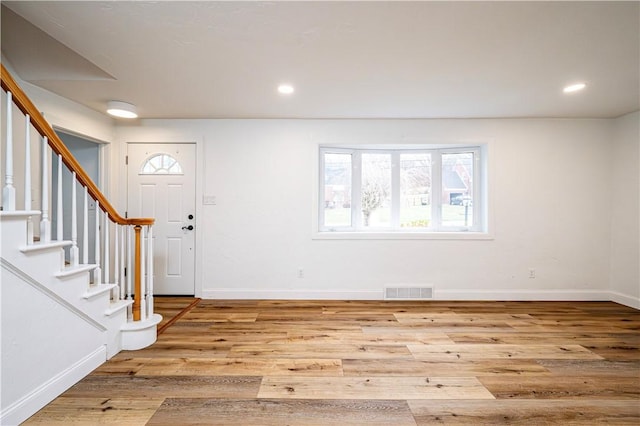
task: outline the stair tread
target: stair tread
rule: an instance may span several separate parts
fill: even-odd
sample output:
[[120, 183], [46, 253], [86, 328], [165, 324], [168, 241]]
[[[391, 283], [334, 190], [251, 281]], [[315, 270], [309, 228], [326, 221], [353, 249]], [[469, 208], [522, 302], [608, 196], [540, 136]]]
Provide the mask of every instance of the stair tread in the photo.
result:
[[53, 274], [58, 278], [71, 276], [79, 273], [91, 271], [98, 266], [95, 264], [79, 264], [81, 265], [64, 267], [60, 272]]
[[161, 322], [163, 318], [160, 314], [154, 313], [153, 315], [143, 320], [137, 321], [129, 321], [123, 325], [122, 324], [121, 331], [134, 331], [143, 329], [155, 326]]
[[90, 285], [86, 292], [83, 294], [83, 298], [88, 299], [97, 296], [101, 294], [107, 293], [117, 285], [113, 284], [103, 283], [105, 284]]
[[55, 248], [60, 248], [68, 246], [72, 244], [72, 241], [63, 240], [61, 241], [56, 241], [44, 242], [36, 241], [32, 244], [24, 245], [19, 248], [20, 251], [24, 253], [50, 249]]
[[135, 302], [131, 299], [129, 300], [124, 300], [112, 301], [109, 308], [105, 311], [105, 315], [109, 316], [133, 304]]
[[37, 210], [18, 210], [6, 211], [2, 210], [1, 212], [0, 210], [0, 218], [24, 217], [27, 217], [41, 214], [41, 211]]

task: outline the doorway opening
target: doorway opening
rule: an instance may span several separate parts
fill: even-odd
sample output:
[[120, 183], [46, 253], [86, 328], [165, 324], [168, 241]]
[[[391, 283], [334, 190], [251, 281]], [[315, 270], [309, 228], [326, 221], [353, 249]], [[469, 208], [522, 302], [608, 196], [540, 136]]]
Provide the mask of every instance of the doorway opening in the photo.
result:
[[[57, 134], [88, 175], [101, 190], [101, 172], [100, 164], [101, 154], [101, 144], [93, 140], [56, 129]], [[71, 240], [72, 231], [71, 227], [72, 221], [72, 203], [71, 196], [72, 174], [63, 164], [62, 169], [62, 180], [63, 196], [62, 200], [63, 222], [63, 240]], [[95, 263], [95, 232], [96, 202], [88, 196], [88, 214], [86, 219], [88, 223], [88, 261]], [[84, 239], [83, 231], [85, 218], [83, 213], [84, 191], [78, 187], [76, 193], [76, 209], [78, 246], [82, 254], [84, 248], [82, 246]], [[51, 212], [51, 225], [52, 235], [57, 235], [57, 208], [58, 198], [53, 196]], [[54, 154], [51, 165], [52, 175], [51, 187], [56, 189], [58, 182], [58, 158]], [[65, 247], [65, 262], [70, 262], [70, 247]]]

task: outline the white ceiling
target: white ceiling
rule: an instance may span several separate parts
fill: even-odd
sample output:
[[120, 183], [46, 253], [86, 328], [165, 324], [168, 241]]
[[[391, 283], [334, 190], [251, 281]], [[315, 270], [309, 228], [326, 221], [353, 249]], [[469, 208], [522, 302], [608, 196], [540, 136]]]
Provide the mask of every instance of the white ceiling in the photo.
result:
[[[640, 109], [640, 2], [279, 2], [223, 2], [203, 1], [117, 2], [3, 1], [2, 40], [2, 53], [21, 78], [101, 112], [109, 99], [136, 103], [142, 118], [419, 118], [452, 117], [614, 117]], [[585, 91], [571, 95], [562, 94], [563, 85], [581, 80], [589, 84]], [[295, 84], [296, 94], [286, 98], [275, 91], [280, 81]]]

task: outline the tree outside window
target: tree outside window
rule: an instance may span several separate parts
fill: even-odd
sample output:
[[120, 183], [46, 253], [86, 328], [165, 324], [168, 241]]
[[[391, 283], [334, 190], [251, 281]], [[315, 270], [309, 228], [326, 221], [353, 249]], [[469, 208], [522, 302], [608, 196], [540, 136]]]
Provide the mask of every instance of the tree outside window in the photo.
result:
[[482, 186], [483, 148], [479, 146], [435, 148], [423, 146], [414, 149], [367, 149], [332, 147], [321, 147], [321, 174], [319, 232], [360, 232], [364, 231], [387, 232], [445, 232], [482, 231], [482, 214], [485, 200], [479, 195], [487, 192]]

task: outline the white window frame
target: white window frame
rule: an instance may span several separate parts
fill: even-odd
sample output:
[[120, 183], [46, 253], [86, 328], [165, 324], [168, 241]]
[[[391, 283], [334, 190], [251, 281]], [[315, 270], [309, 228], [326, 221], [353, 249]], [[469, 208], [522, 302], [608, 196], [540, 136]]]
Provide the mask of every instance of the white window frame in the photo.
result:
[[[466, 145], [444, 146], [427, 145], [411, 147], [391, 148], [387, 145], [379, 149], [369, 146], [363, 148], [353, 147], [323, 145], [319, 147], [319, 169], [317, 190], [318, 195], [317, 216], [315, 238], [344, 239], [378, 238], [387, 239], [441, 238], [464, 239], [492, 239], [488, 232], [487, 147], [484, 143], [476, 145]], [[400, 228], [400, 156], [405, 153], [430, 153], [432, 162], [431, 191], [431, 226], [427, 228]], [[441, 223], [442, 199], [442, 155], [453, 153], [470, 153], [474, 153], [472, 203], [473, 224], [469, 226], [446, 226]], [[392, 166], [391, 199], [391, 227], [364, 227], [360, 210], [361, 182], [361, 158], [364, 153], [390, 154]], [[325, 154], [350, 154], [352, 159], [351, 206], [351, 226], [326, 226], [324, 222], [325, 190], [324, 186], [325, 178]]]

